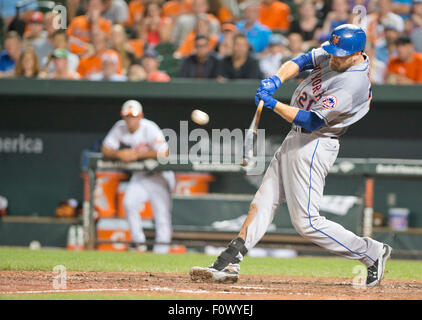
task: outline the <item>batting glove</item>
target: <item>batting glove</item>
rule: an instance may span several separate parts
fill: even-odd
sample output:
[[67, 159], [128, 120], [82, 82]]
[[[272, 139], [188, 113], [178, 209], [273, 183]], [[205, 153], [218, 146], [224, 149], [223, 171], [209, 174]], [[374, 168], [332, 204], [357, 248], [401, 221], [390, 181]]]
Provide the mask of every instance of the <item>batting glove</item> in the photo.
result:
[[263, 100], [264, 102], [264, 107], [273, 110], [277, 103], [277, 100], [273, 98], [269, 93], [264, 90], [262, 90], [258, 89], [255, 98], [255, 102], [258, 107], [258, 105], [260, 100]]
[[268, 94], [273, 95], [276, 91], [281, 85], [282, 83], [278, 76], [274, 75], [274, 76], [265, 79], [260, 82], [260, 90], [265, 90]]

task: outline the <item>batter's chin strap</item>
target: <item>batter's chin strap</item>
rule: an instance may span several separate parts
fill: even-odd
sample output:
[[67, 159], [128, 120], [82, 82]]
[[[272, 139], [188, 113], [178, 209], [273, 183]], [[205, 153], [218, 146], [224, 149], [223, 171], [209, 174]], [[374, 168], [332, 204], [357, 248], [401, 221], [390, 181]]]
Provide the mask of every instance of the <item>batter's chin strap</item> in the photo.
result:
[[242, 256], [246, 255], [248, 251], [244, 244], [245, 244], [245, 242], [242, 238], [238, 237], [233, 240], [230, 243], [226, 249], [219, 255], [217, 259], [211, 267], [215, 269], [220, 271], [224, 269], [225, 267], [231, 263], [236, 264], [234, 263], [239, 263], [241, 260], [237, 257], [240, 252]]

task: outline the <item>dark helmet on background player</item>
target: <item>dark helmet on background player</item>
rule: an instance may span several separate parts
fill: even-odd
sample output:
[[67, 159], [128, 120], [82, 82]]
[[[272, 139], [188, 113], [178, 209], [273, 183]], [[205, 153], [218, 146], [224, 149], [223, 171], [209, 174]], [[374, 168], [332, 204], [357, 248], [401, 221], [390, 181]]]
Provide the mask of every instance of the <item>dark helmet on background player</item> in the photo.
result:
[[349, 24], [344, 24], [335, 28], [332, 32], [329, 41], [325, 42], [322, 46], [323, 49], [330, 54], [340, 57], [344, 57], [365, 49], [366, 41], [366, 35], [363, 29], [355, 25]]

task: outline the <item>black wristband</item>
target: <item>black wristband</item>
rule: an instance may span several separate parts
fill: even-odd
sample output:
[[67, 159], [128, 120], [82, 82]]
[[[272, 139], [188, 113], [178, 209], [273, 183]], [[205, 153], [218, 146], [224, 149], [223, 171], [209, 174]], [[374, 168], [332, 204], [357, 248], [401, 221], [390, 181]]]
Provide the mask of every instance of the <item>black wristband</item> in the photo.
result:
[[247, 254], [248, 249], [244, 246], [245, 242], [242, 238], [238, 237], [234, 239], [233, 239], [225, 250], [221, 253], [217, 259], [211, 267], [215, 269], [220, 271], [224, 269], [225, 267], [231, 263], [239, 263], [240, 261], [237, 257], [238, 253], [240, 252], [243, 256]]

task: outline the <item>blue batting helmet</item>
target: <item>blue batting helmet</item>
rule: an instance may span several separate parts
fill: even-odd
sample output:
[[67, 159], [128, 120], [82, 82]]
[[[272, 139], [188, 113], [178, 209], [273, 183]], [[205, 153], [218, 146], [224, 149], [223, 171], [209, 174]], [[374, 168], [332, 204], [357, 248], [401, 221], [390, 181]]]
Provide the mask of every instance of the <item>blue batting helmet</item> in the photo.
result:
[[334, 29], [331, 34], [329, 41], [323, 44], [322, 47], [325, 51], [332, 55], [342, 57], [347, 56], [359, 51], [363, 51], [365, 47], [366, 41], [366, 35], [363, 29], [355, 25], [349, 24], [343, 24]]

